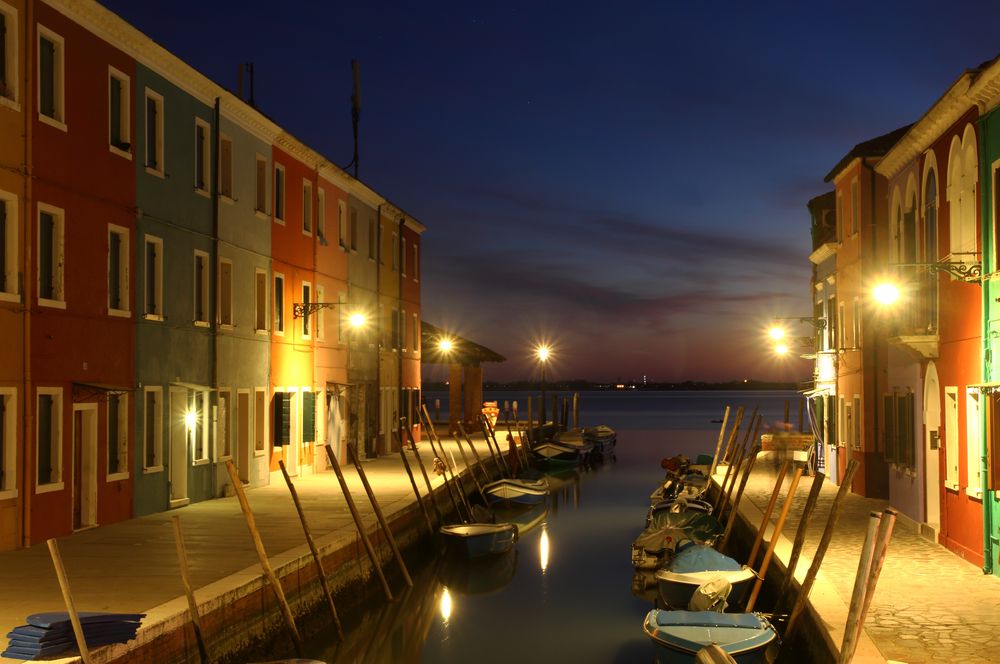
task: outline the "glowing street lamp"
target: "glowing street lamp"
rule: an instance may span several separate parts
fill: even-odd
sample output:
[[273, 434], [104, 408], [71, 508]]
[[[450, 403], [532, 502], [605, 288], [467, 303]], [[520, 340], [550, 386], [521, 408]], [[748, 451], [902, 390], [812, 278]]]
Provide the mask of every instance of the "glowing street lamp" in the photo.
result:
[[364, 314], [359, 312], [355, 312], [350, 315], [348, 320], [351, 327], [356, 330], [364, 327], [367, 323], [367, 318]]
[[783, 356], [787, 355], [789, 351], [789, 347], [783, 343], [775, 345], [774, 350], [775, 354], [779, 356]]
[[877, 303], [883, 306], [890, 306], [896, 304], [900, 298], [900, 289], [896, 284], [889, 282], [883, 282], [876, 285], [873, 289], [872, 293]]
[[447, 354], [451, 352], [454, 348], [454, 343], [451, 338], [444, 337], [439, 340], [438, 345], [439, 349], [442, 353]]
[[541, 365], [541, 399], [540, 422], [543, 426], [545, 422], [545, 408], [546, 404], [545, 383], [545, 369], [548, 361], [551, 355], [551, 350], [549, 346], [543, 343], [537, 346], [535, 350], [535, 354]]
[[777, 341], [782, 339], [787, 335], [783, 327], [774, 326], [769, 329], [768, 333], [771, 339]]

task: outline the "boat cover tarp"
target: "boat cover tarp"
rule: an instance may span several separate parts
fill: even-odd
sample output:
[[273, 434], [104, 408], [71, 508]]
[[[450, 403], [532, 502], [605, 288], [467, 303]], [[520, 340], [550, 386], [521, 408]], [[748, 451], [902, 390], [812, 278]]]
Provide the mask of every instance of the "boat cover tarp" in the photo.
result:
[[712, 611], [656, 611], [656, 625], [672, 625], [690, 627], [736, 627], [750, 629], [760, 629], [763, 625], [761, 617], [754, 613], [720, 613]]
[[693, 573], [707, 571], [739, 571], [742, 567], [739, 562], [707, 545], [695, 545], [678, 552], [670, 564], [670, 571], [678, 573]]

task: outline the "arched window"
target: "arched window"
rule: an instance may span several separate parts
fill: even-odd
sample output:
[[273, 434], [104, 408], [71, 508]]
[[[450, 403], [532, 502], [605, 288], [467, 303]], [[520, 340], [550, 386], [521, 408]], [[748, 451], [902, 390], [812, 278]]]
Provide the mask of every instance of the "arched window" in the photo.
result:
[[938, 238], [937, 205], [937, 188], [935, 170], [928, 170], [924, 190], [924, 261], [929, 262], [935, 262], [939, 261]]
[[946, 193], [949, 206], [950, 250], [953, 260], [972, 263], [977, 260], [976, 206], [976, 187], [978, 178], [976, 138], [974, 130], [970, 124], [966, 126], [961, 142], [957, 136], [953, 137], [949, 153]]

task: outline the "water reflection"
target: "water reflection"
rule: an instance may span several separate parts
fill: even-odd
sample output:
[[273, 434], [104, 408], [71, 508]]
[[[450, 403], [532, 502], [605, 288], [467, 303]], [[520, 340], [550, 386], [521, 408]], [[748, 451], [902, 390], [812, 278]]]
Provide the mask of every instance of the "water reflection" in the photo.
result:
[[543, 576], [548, 568], [549, 561], [550, 547], [549, 538], [547, 528], [543, 524], [541, 535], [539, 541], [539, 556], [540, 566]]
[[444, 587], [441, 595], [440, 604], [440, 611], [444, 625], [447, 626], [452, 612], [452, 601], [450, 593], [447, 587]]

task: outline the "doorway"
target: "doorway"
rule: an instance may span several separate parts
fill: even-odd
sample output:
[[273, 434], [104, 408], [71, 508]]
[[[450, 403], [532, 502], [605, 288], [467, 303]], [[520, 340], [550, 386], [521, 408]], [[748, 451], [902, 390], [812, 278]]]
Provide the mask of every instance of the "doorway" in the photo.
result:
[[243, 484], [250, 484], [250, 425], [250, 397], [249, 390], [239, 390], [237, 394], [236, 430], [237, 458], [238, 476]]
[[73, 404], [73, 429], [72, 518], [74, 531], [97, 526], [97, 403]]
[[188, 397], [187, 390], [183, 388], [170, 388], [169, 431], [170, 460], [169, 477], [169, 507], [174, 508], [188, 504], [187, 481], [188, 452], [187, 445], [188, 437], [186, 417], [188, 406]]
[[927, 365], [924, 382], [923, 407], [924, 431], [924, 467], [925, 483], [926, 523], [936, 531], [940, 531], [940, 445], [941, 407], [939, 381], [935, 363], [931, 361]]

